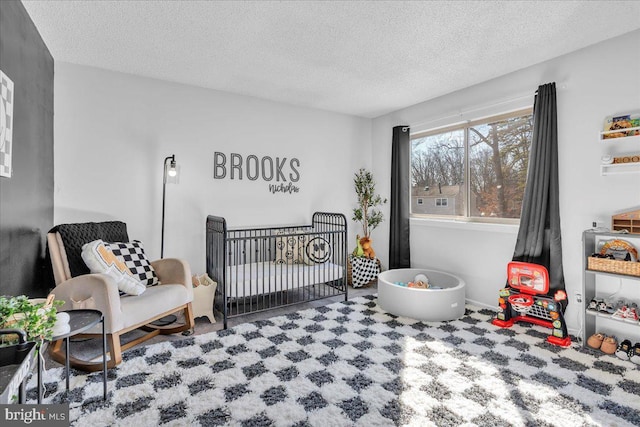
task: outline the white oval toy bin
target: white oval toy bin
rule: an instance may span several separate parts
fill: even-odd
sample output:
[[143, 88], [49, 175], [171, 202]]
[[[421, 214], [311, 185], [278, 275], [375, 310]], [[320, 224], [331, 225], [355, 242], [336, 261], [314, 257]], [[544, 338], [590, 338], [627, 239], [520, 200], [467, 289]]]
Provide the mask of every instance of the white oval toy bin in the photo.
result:
[[[394, 269], [378, 274], [378, 304], [383, 310], [396, 315], [424, 321], [441, 321], [454, 320], [463, 316], [465, 311], [465, 282], [457, 276], [436, 270], [418, 269]], [[426, 289], [407, 287], [406, 284], [413, 281], [419, 274], [426, 275], [428, 279], [429, 288]]]

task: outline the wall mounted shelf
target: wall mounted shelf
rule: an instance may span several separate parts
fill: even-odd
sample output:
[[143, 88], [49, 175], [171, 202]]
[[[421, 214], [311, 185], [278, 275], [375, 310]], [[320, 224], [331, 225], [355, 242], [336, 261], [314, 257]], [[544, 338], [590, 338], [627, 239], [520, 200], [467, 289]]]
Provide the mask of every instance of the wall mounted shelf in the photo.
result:
[[605, 164], [601, 165], [601, 175], [606, 176], [606, 175], [629, 174], [636, 173], [640, 173], [640, 162], [635, 162], [633, 163], [627, 163]]
[[610, 134], [617, 133], [632, 131], [640, 131], [640, 127], [631, 127], [633, 128], [628, 128], [621, 130], [603, 131], [599, 133], [599, 137], [601, 142], [605, 143], [609, 143], [627, 141], [631, 141], [635, 140], [640, 141], [640, 134], [628, 136], [612, 138], [605, 138], [605, 136]]
[[[625, 147], [625, 149], [632, 146], [627, 143], [640, 143], [640, 126], [636, 126], [634, 127], [603, 131], [599, 132], [599, 138], [601, 143], [605, 143], [611, 146], [618, 145]], [[633, 174], [640, 173], [640, 162], [629, 162], [625, 163], [621, 163], [601, 164], [601, 176], [624, 174]], [[617, 154], [610, 157], [616, 157], [617, 161], [637, 160], [637, 154], [623, 155]], [[617, 134], [618, 133], [634, 133], [637, 135], [633, 135], [613, 138], [606, 138], [607, 135]], [[629, 159], [626, 158], [628, 155]]]

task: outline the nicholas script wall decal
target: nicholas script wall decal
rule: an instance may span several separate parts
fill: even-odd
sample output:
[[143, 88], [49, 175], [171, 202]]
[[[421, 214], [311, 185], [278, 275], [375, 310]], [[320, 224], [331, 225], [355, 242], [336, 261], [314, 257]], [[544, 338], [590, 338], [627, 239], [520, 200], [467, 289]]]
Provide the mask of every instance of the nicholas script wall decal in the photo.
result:
[[242, 180], [245, 178], [251, 181], [261, 180], [272, 183], [268, 187], [271, 194], [282, 193], [290, 194], [299, 192], [299, 187], [293, 184], [300, 180], [300, 160], [296, 158], [278, 157], [265, 156], [261, 157], [252, 154], [245, 157], [237, 153], [230, 153], [228, 157], [225, 153], [215, 151], [214, 156], [214, 168], [213, 175], [214, 179], [219, 179]]

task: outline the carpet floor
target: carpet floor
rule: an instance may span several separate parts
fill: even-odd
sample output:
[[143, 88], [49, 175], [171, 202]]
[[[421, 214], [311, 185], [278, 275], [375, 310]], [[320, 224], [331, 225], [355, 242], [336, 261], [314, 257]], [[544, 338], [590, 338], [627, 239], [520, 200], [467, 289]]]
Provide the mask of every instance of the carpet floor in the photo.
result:
[[[72, 425], [85, 426], [315, 426], [472, 426], [640, 426], [640, 366], [578, 345], [565, 349], [546, 344], [547, 329], [522, 323], [505, 330], [491, 325], [493, 312], [468, 305], [464, 317], [456, 321], [427, 323], [390, 315], [378, 308], [375, 295], [362, 297], [241, 325], [222, 331], [132, 349], [124, 353], [122, 364], [108, 372], [108, 400], [102, 401], [102, 373], [88, 374], [72, 370], [70, 392], [66, 391], [63, 367], [45, 372], [45, 403], [69, 402]], [[28, 383], [28, 403], [35, 403], [35, 378]]]

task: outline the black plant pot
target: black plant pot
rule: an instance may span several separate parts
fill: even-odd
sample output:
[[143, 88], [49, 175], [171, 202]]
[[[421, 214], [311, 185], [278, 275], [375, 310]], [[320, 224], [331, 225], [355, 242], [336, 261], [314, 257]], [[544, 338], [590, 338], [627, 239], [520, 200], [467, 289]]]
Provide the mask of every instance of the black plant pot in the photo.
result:
[[8, 329], [0, 330], [0, 334], [17, 334], [19, 337], [19, 343], [11, 346], [0, 347], [0, 403], [8, 403], [12, 397], [8, 388], [16, 375], [21, 377], [17, 379], [21, 382], [28, 373], [28, 370], [21, 369], [25, 361], [29, 361], [27, 366], [31, 366], [29, 358], [35, 353], [34, 349], [36, 342], [26, 342], [26, 335], [23, 330]]

